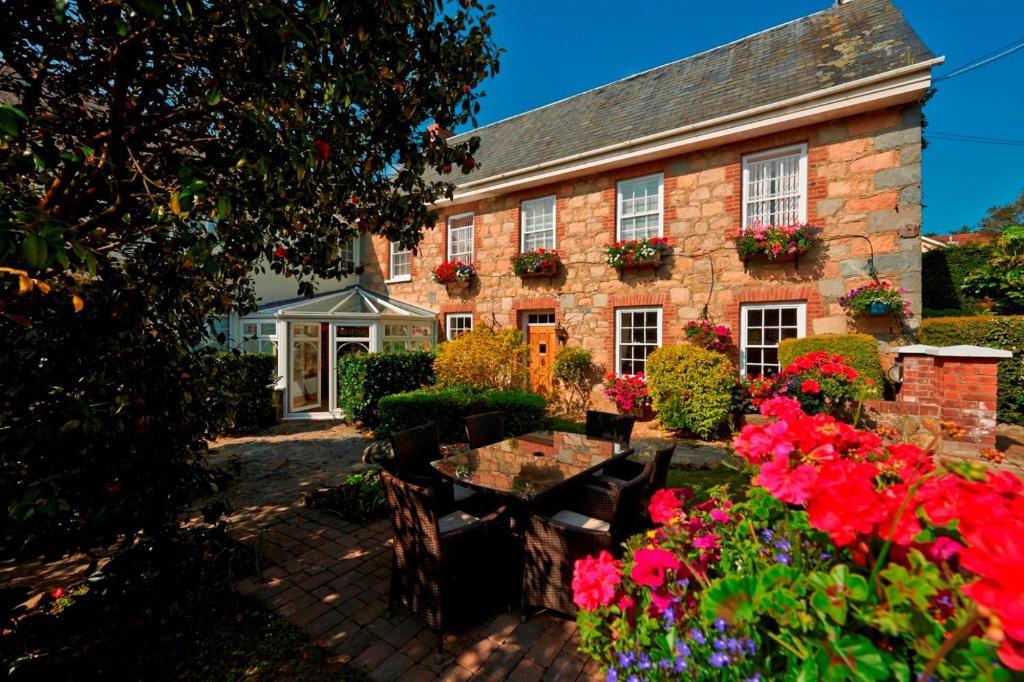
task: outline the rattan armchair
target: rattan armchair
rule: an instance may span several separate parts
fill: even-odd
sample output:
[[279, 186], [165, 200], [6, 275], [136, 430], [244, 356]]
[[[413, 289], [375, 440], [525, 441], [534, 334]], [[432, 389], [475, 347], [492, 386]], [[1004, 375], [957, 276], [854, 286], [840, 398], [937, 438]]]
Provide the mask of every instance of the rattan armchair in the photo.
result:
[[634, 517], [636, 521], [635, 530], [640, 531], [646, 524], [642, 521], [646, 516], [647, 503], [655, 491], [664, 488], [667, 482], [667, 474], [676, 445], [676, 443], [656, 451], [653, 457], [645, 462], [639, 462], [626, 459], [614, 462], [605, 467], [602, 472], [593, 479], [594, 484], [606, 487], [620, 487], [629, 483], [639, 477], [645, 481], [642, 493], [636, 500], [636, 509]]
[[483, 615], [485, 608], [506, 602], [512, 587], [510, 568], [514, 563], [507, 511], [504, 506], [495, 509], [485, 516], [477, 517], [458, 510], [441, 515], [433, 489], [406, 482], [385, 471], [381, 474], [388, 499], [394, 538], [394, 549], [388, 607], [390, 613], [400, 604], [405, 604], [438, 635], [438, 656], [443, 655], [443, 635], [459, 616]]
[[390, 437], [393, 454], [392, 458], [381, 463], [383, 468], [391, 474], [407, 482], [429, 488], [433, 491], [440, 509], [444, 513], [452, 511], [457, 500], [453, 483], [442, 476], [429, 463], [442, 458], [436, 425], [430, 424], [394, 433]]
[[467, 440], [470, 448], [474, 449], [499, 442], [505, 439], [505, 432], [502, 411], [493, 411], [466, 417], [464, 421]]
[[642, 475], [620, 486], [606, 487], [584, 484], [570, 487], [531, 511], [524, 523], [524, 560], [522, 602], [524, 619], [536, 608], [546, 608], [571, 616], [578, 610], [572, 599], [572, 579], [575, 560], [606, 550], [616, 555], [621, 554], [621, 544], [635, 529], [639, 500], [649, 479]]
[[586, 427], [585, 432], [587, 436], [609, 440], [623, 444], [629, 444], [635, 419], [632, 415], [621, 415], [591, 410], [586, 412]]

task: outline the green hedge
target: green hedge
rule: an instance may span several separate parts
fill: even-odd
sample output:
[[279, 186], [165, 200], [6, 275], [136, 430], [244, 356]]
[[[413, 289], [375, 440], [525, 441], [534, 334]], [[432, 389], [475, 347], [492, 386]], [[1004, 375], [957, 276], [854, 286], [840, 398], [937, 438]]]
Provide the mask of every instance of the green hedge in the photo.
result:
[[922, 305], [927, 312], [925, 316], [933, 316], [935, 312], [953, 310], [971, 314], [975, 308], [971, 299], [964, 297], [960, 287], [965, 277], [986, 264], [993, 253], [993, 245], [964, 244], [964, 245], [937, 248], [922, 254]]
[[711, 437], [724, 425], [731, 411], [733, 402], [732, 392], [736, 382], [736, 368], [724, 354], [689, 344], [661, 346], [647, 358], [647, 387], [652, 400], [652, 406], [660, 422], [669, 429], [689, 431], [701, 438]]
[[464, 440], [463, 420], [466, 416], [491, 411], [503, 412], [505, 430], [509, 436], [519, 435], [547, 427], [546, 402], [543, 397], [526, 391], [508, 391], [484, 390], [463, 386], [442, 389], [423, 389], [384, 397], [378, 402], [380, 420], [375, 431], [376, 438], [386, 438], [392, 433], [430, 423], [435, 423], [443, 440], [456, 442]]
[[338, 360], [338, 405], [348, 422], [358, 421], [368, 428], [376, 427], [379, 418], [377, 406], [382, 397], [414, 390], [434, 384], [433, 354], [419, 350], [391, 353], [357, 353], [344, 356]]
[[1004, 349], [1014, 352], [1014, 358], [1000, 361], [998, 375], [998, 416], [1000, 421], [1024, 425], [1024, 316], [1002, 316], [998, 317], [958, 317], [926, 319], [921, 322], [920, 341], [926, 345], [945, 346], [968, 344]]
[[877, 388], [876, 397], [881, 397], [885, 384], [876, 337], [866, 334], [823, 334], [796, 339], [786, 339], [780, 343], [778, 351], [780, 365], [784, 367], [800, 356], [810, 352], [823, 351], [843, 356], [851, 366], [863, 377], [873, 382]]
[[273, 400], [273, 391], [271, 387], [277, 380], [277, 360], [276, 355], [232, 352], [217, 352], [215, 357], [226, 411], [222, 426], [224, 431], [247, 430], [276, 423], [276, 410]]

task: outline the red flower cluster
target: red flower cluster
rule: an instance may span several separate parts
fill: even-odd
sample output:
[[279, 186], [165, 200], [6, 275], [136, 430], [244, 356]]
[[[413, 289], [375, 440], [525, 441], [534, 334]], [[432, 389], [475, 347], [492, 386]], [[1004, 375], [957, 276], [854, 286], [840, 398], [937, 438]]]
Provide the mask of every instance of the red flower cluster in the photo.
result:
[[534, 251], [523, 252], [512, 258], [513, 271], [518, 275], [542, 273], [548, 275], [556, 274], [561, 264], [561, 260], [557, 251], [541, 248]]
[[616, 561], [608, 551], [602, 550], [597, 557], [586, 557], [575, 562], [572, 586], [574, 593], [574, 603], [582, 609], [589, 610], [610, 604], [615, 596], [617, 588], [621, 581], [620, 568], [620, 562]]
[[651, 405], [652, 400], [647, 387], [645, 375], [641, 373], [634, 375], [624, 375], [618, 376], [610, 372], [605, 376], [604, 387], [605, 396], [614, 402], [618, 410], [623, 413], [630, 413], [636, 408], [646, 407]]
[[451, 284], [457, 281], [470, 281], [475, 275], [475, 269], [469, 264], [464, 263], [460, 260], [443, 262], [432, 269], [432, 277], [434, 282], [445, 285]]
[[[958, 555], [961, 568], [978, 577], [963, 590], [979, 604], [979, 613], [990, 620], [988, 633], [1002, 643], [998, 657], [1011, 669], [1024, 671], [1024, 483], [1008, 472], [987, 471], [976, 480], [935, 470], [931, 456], [912, 444], [883, 445], [877, 434], [858, 430], [827, 415], [806, 415], [796, 400], [778, 397], [762, 404], [761, 413], [777, 419], [766, 425], [747, 425], [733, 441], [734, 450], [752, 464], [761, 466], [755, 482], [781, 501], [806, 507], [810, 526], [827, 533], [838, 546], [866, 547], [869, 540], [888, 540], [900, 547], [917, 546], [938, 562]], [[923, 526], [944, 529], [936, 541], [925, 542], [920, 539]]]
[[824, 351], [815, 351], [799, 356], [783, 369], [783, 375], [791, 377], [817, 371], [826, 376], [839, 376], [851, 382], [856, 380], [859, 375], [853, 368], [847, 365], [844, 357], [836, 354], [830, 354]]
[[678, 515], [682, 507], [682, 501], [677, 495], [675, 489], [662, 489], [655, 492], [652, 497], [649, 504], [649, 511], [651, 519], [654, 523], [663, 524], [667, 523]]
[[670, 250], [667, 238], [661, 237], [651, 237], [639, 240], [616, 241], [610, 246], [606, 248], [606, 259], [608, 264], [614, 267], [621, 267], [641, 263], [651, 262]]
[[705, 319], [688, 322], [683, 329], [687, 340], [692, 344], [710, 350], [721, 352], [727, 351], [732, 344], [730, 328], [724, 325], [715, 325]]

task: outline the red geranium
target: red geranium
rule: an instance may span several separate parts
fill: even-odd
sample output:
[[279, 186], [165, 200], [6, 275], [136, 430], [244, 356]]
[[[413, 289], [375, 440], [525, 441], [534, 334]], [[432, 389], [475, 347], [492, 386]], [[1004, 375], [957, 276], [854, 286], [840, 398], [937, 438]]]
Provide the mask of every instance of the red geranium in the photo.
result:
[[662, 489], [655, 492], [651, 498], [648, 508], [651, 519], [654, 523], [664, 524], [667, 523], [678, 515], [682, 506], [682, 501], [676, 493], [676, 489]]
[[582, 609], [591, 610], [611, 603], [615, 596], [616, 590], [621, 581], [620, 564], [607, 551], [602, 550], [597, 557], [586, 557], [575, 562], [572, 584], [574, 595], [574, 603]]
[[634, 563], [630, 575], [633, 581], [640, 585], [658, 589], [665, 583], [666, 571], [676, 571], [680, 569], [681, 563], [671, 551], [663, 549], [649, 549], [645, 548], [637, 550], [634, 554]]

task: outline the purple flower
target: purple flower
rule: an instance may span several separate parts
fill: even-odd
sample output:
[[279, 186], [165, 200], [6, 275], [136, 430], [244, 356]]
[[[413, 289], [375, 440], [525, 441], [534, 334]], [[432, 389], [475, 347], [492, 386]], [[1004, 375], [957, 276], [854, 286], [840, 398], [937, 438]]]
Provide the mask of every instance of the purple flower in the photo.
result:
[[778, 563], [788, 565], [790, 561], [790, 558], [788, 554], [782, 553], [781, 552], [774, 555], [774, 560]]
[[773, 539], [774, 535], [772, 530], [766, 528], [761, 531], [760, 535], [765, 542], [769, 542]]
[[637, 667], [641, 670], [649, 670], [651, 667], [651, 661], [649, 655], [645, 653], [641, 653], [638, 662]]
[[715, 620], [713, 624], [716, 630], [721, 633], [725, 632], [728, 627], [728, 623], [724, 619], [720, 618]]
[[698, 629], [695, 628], [690, 630], [690, 634], [691, 638], [695, 640], [699, 644], [703, 645], [707, 642], [705, 635]]
[[784, 551], [789, 551], [791, 547], [791, 544], [789, 540], [782, 539], [777, 541], [773, 543], [775, 548], [780, 549]]
[[617, 682], [618, 678], [618, 672], [614, 667], [610, 667], [607, 671], [606, 676], [606, 682]]
[[620, 652], [618, 655], [618, 660], [620, 667], [627, 668], [631, 666], [634, 662], [634, 657], [633, 653], [629, 652]]
[[686, 657], [690, 656], [692, 652], [688, 645], [684, 641], [677, 644], [677, 648], [681, 656]]
[[684, 656], [676, 657], [673, 668], [674, 672], [679, 673], [687, 669], [688, 669], [688, 663]]
[[719, 652], [715, 652], [708, 659], [709, 664], [716, 668], [722, 668], [728, 666], [730, 662], [730, 658], [726, 654]]
[[756, 643], [752, 639], [747, 639], [741, 640], [740, 645], [746, 655], [752, 655], [756, 653], [757, 647]]

